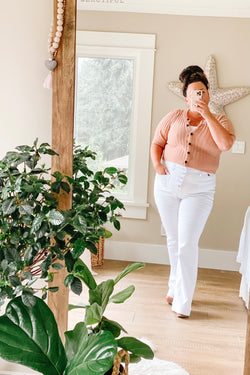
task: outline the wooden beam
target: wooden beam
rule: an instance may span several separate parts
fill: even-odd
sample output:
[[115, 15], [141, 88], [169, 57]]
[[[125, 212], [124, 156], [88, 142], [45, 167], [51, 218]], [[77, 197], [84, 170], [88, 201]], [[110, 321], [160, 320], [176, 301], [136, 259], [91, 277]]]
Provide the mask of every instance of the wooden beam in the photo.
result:
[[[64, 29], [56, 59], [58, 64], [57, 68], [53, 72], [53, 86], [52, 109], [52, 147], [60, 156], [52, 158], [52, 172], [57, 171], [72, 176], [73, 143], [74, 125], [74, 108], [75, 86], [75, 56], [76, 34], [76, 0], [67, 0], [66, 3]], [[59, 286], [59, 291], [56, 293], [49, 293], [48, 300], [48, 304], [55, 316], [59, 328], [59, 332], [63, 340], [64, 333], [67, 329], [68, 319], [68, 290], [64, 285], [64, 279], [66, 275], [66, 270], [64, 269], [55, 274], [53, 285]], [[71, 196], [66, 194], [59, 197], [59, 208], [64, 209], [70, 209], [72, 202]], [[54, 0], [54, 25], [57, 25], [57, 1]]]
[[[244, 371], [244, 375], [250, 375], [250, 310], [248, 307], [248, 310], [247, 315], [248, 313], [247, 322], [246, 338], [245, 351], [245, 356]], [[250, 299], [250, 295], [249, 293], [249, 297]]]

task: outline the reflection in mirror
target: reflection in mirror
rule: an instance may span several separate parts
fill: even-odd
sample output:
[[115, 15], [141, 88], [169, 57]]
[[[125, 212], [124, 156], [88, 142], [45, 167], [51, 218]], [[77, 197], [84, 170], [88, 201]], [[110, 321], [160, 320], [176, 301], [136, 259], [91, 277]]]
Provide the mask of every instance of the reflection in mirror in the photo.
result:
[[[193, 312], [188, 320], [184, 321], [177, 320], [165, 300], [169, 273], [166, 256], [165, 237], [161, 237], [160, 226], [154, 203], [153, 190], [154, 173], [151, 168], [147, 177], [149, 184], [147, 200], [150, 205], [145, 220], [122, 220], [120, 234], [113, 234], [113, 240], [105, 241], [104, 268], [96, 269], [98, 282], [113, 277], [126, 265], [122, 260], [131, 261], [135, 260], [161, 264], [149, 264], [142, 270], [124, 281], [124, 288], [131, 283], [136, 286], [135, 295], [123, 306], [109, 306], [109, 318], [120, 321], [128, 330], [130, 334], [148, 338], [157, 348], [156, 357], [179, 364], [191, 375], [200, 375], [243, 374], [245, 345], [246, 311], [243, 303], [239, 298], [240, 277], [235, 259], [245, 211], [249, 203], [249, 192], [250, 180], [244, 171], [248, 170], [249, 154], [239, 156], [228, 152], [223, 156], [221, 169], [218, 174], [218, 183], [215, 206], [205, 232], [201, 240], [200, 266], [197, 285], [194, 297]], [[228, 18], [182, 16], [165, 14], [153, 14], [93, 11], [80, 10], [78, 14], [78, 30], [99, 30], [103, 32], [156, 34], [156, 47], [154, 76], [153, 107], [151, 126], [151, 136], [160, 119], [170, 110], [184, 107], [184, 103], [167, 90], [167, 82], [177, 79], [181, 69], [190, 64], [197, 64], [203, 67], [208, 56], [213, 53], [218, 61], [218, 82], [221, 87], [249, 86], [250, 82], [246, 80], [247, 65], [245, 62], [249, 55], [239, 37], [244, 34], [249, 27], [249, 20]], [[249, 140], [249, 132], [243, 124], [249, 113], [249, 97], [225, 108], [236, 129], [237, 135]], [[85, 99], [95, 101], [94, 112], [100, 105], [98, 101], [102, 95], [102, 107], [111, 105], [105, 101], [105, 93], [98, 88], [89, 88], [91, 95], [94, 90], [99, 95]], [[233, 199], [239, 181], [241, 181], [241, 196]], [[103, 136], [100, 132], [89, 135], [93, 138]], [[237, 50], [237, 58], [232, 57], [231, 49]], [[76, 116], [76, 126], [83, 120]], [[241, 64], [236, 62], [241, 55]], [[85, 74], [85, 85], [89, 76]], [[86, 119], [87, 115], [83, 113], [81, 117]], [[237, 70], [237, 75], [229, 74]], [[135, 109], [132, 104], [132, 116]], [[144, 159], [140, 160], [142, 168]], [[232, 179], [232, 168], [235, 174]], [[204, 43], [204, 33], [207, 39]], [[123, 84], [122, 78], [119, 84]], [[112, 156], [111, 160], [117, 159]]]

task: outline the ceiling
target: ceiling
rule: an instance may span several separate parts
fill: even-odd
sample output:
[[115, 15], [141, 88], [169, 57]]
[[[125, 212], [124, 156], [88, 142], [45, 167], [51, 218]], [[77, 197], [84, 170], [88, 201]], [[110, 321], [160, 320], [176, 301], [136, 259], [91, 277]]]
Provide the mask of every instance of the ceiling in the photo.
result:
[[205, 16], [226, 17], [231, 17], [250, 18], [250, 0], [78, 0], [78, 10], [108, 11], [129, 12], [165, 14], [182, 15]]

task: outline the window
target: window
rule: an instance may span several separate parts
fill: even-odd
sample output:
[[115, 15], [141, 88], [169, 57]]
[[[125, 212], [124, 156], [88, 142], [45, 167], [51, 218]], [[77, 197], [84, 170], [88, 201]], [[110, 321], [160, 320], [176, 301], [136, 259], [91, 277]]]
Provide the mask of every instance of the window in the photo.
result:
[[118, 186], [115, 194], [124, 202], [127, 211], [122, 213], [124, 217], [129, 217], [145, 219], [148, 205], [147, 200], [147, 191], [150, 135], [154, 56], [155, 36], [142, 34], [127, 34], [78, 31], [77, 36], [76, 108], [75, 113], [75, 135], [76, 143], [84, 146], [89, 145], [90, 149], [97, 152], [97, 168], [109, 166], [113, 166], [123, 169], [128, 177], [128, 184], [124, 187]]

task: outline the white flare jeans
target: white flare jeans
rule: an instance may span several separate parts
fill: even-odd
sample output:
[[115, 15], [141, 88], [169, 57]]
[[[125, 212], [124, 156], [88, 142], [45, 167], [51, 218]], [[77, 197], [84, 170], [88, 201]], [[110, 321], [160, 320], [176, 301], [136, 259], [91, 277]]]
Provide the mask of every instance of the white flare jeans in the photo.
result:
[[178, 313], [189, 316], [191, 311], [191, 306], [197, 278], [198, 262], [198, 243], [213, 205], [216, 182], [216, 175], [183, 166], [170, 162], [164, 162], [170, 173], [169, 175], [160, 175], [156, 174], [154, 190], [155, 200], [167, 238], [167, 244], [171, 268], [169, 279], [169, 289], [167, 295], [173, 298], [172, 310]]

